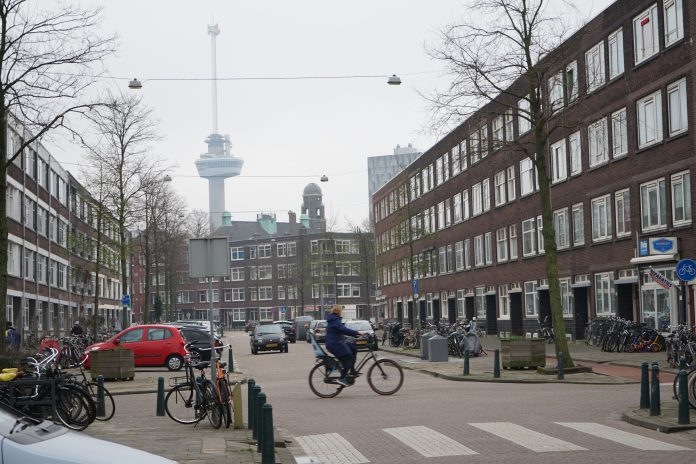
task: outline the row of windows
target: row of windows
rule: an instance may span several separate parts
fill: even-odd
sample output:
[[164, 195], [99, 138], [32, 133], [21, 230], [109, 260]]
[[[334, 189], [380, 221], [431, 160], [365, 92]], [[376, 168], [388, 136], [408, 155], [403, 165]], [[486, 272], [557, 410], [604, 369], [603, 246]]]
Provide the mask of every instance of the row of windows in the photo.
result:
[[[263, 259], [272, 257], [272, 244], [263, 244], [259, 245], [252, 245], [245, 247], [242, 246], [230, 248], [231, 261], [240, 261], [245, 259], [245, 248], [248, 249], [248, 259]], [[291, 257], [296, 256], [296, 242], [276, 243], [276, 257]]]
[[[247, 294], [249, 301], [268, 301], [274, 299], [273, 290], [273, 286], [260, 286], [258, 287], [222, 289], [223, 301], [228, 302], [240, 302], [247, 301]], [[316, 284], [312, 286], [312, 298], [330, 297], [347, 298], [357, 298], [361, 296], [361, 285], [354, 283], [336, 283], [335, 285], [331, 284], [320, 285]], [[293, 300], [298, 298], [297, 286], [276, 286], [275, 300]], [[194, 291], [179, 291], [177, 294], [177, 303], [194, 303], [193, 299]], [[208, 303], [209, 294], [208, 290], [196, 290], [198, 303]], [[220, 302], [220, 289], [212, 289], [212, 302]]]

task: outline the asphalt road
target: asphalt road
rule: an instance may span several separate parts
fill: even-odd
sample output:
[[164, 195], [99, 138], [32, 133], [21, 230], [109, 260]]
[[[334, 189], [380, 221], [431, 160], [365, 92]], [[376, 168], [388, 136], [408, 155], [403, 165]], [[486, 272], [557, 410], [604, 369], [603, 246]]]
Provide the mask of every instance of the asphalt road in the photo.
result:
[[[310, 346], [303, 341], [291, 345], [288, 354], [274, 352], [251, 355], [248, 334], [236, 332], [228, 337], [234, 348], [236, 364], [261, 387], [273, 409], [274, 424], [289, 441], [288, 445], [299, 463], [416, 463], [431, 462], [441, 464], [468, 462], [493, 463], [557, 463], [564, 459], [574, 463], [630, 463], [666, 459], [673, 463], [693, 463], [696, 435], [691, 432], [667, 435], [630, 425], [620, 420], [621, 412], [638, 401], [637, 385], [505, 384], [448, 381], [406, 370], [404, 387], [394, 396], [379, 396], [369, 388], [364, 376], [334, 399], [320, 399], [309, 390], [307, 376], [315, 361]], [[399, 361], [399, 355], [382, 353]]]

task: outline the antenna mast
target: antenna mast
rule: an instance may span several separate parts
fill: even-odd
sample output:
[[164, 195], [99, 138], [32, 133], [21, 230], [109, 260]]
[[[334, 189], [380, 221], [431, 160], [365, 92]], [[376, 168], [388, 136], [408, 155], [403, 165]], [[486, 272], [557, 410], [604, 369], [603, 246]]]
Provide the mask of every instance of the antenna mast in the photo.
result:
[[220, 31], [218, 24], [208, 25], [208, 33], [211, 37], [211, 51], [212, 73], [212, 98], [213, 120], [213, 134], [218, 134], [218, 120], [217, 97], [217, 81], [216, 58], [216, 38]]

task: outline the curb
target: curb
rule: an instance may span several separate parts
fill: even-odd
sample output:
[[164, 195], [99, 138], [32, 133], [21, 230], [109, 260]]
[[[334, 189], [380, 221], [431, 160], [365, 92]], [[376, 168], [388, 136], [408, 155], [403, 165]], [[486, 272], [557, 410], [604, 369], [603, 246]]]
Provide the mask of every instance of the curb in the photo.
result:
[[641, 414], [637, 414], [640, 409], [630, 409], [622, 412], [622, 420], [630, 424], [665, 433], [671, 433], [696, 429], [696, 424], [679, 424], [667, 421], [661, 418], [664, 416], [649, 416], [645, 417]]

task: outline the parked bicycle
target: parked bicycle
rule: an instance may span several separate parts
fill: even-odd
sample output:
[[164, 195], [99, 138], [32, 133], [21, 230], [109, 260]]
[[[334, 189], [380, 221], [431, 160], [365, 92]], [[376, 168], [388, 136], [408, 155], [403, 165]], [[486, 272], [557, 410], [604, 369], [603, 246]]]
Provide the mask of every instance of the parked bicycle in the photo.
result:
[[[372, 343], [367, 343], [368, 350], [364, 352], [362, 359], [355, 366], [355, 379], [362, 374], [362, 370], [372, 361], [367, 371], [367, 381], [372, 390], [381, 395], [392, 395], [400, 389], [403, 383], [403, 372], [401, 367], [396, 361], [389, 359], [378, 359], [371, 347]], [[338, 382], [340, 375], [339, 360], [329, 354], [317, 343], [315, 338], [310, 333], [310, 339], [316, 358], [315, 364], [309, 373], [309, 386], [313, 393], [322, 398], [331, 398], [336, 396], [346, 387]], [[354, 382], [354, 378], [349, 377], [349, 381]]]
[[544, 339], [548, 343], [554, 343], [554, 335], [552, 326], [549, 315], [547, 315], [542, 322], [538, 317], [537, 320], [539, 326], [538, 331], [538, 335], [539, 339]]
[[[226, 345], [215, 347], [217, 354], [214, 358], [215, 362], [216, 380], [215, 384], [216, 388], [216, 400], [222, 409], [223, 416], [222, 418], [226, 428], [229, 428], [232, 423], [233, 411], [231, 386], [228, 375], [227, 362], [220, 362], [220, 354], [225, 347], [231, 349], [231, 345]], [[197, 348], [190, 348], [192, 355], [196, 353], [200, 359], [200, 352], [205, 351], [210, 351], [212, 348], [195, 347]]]

